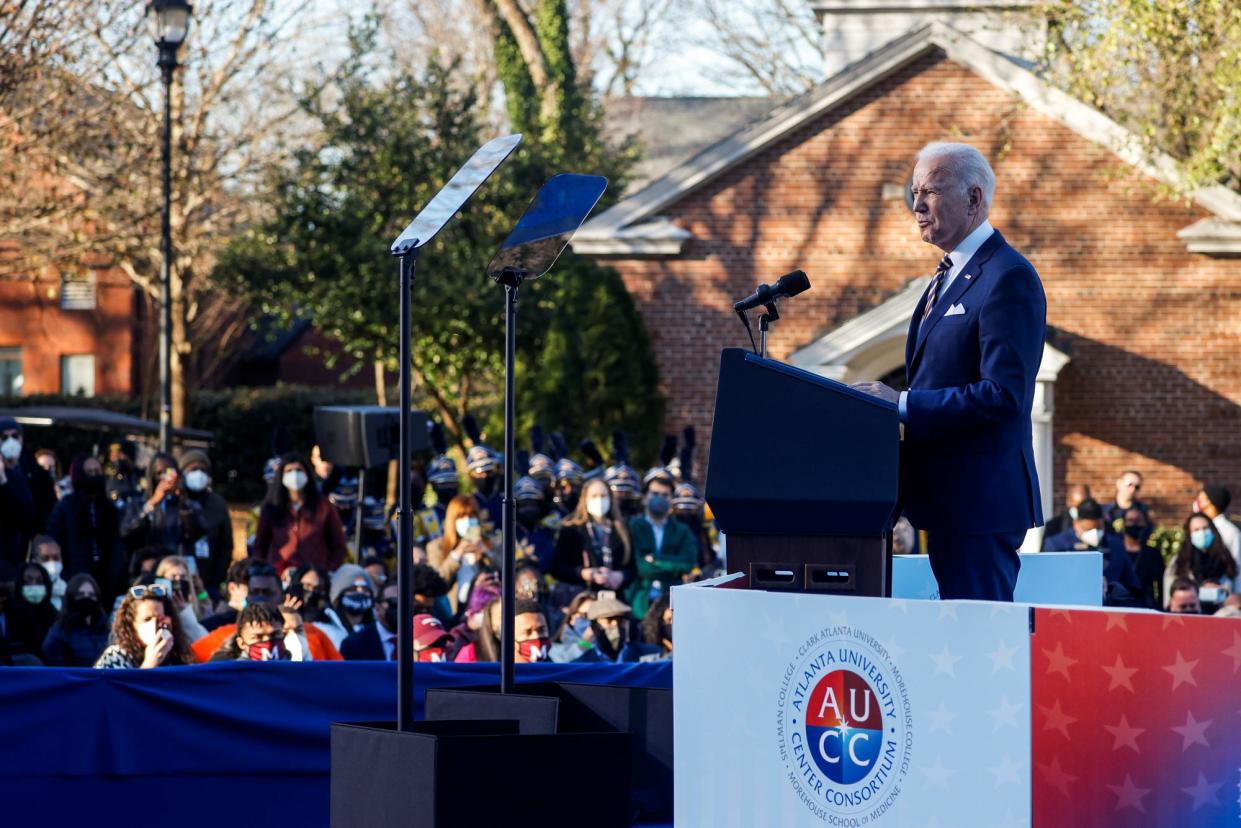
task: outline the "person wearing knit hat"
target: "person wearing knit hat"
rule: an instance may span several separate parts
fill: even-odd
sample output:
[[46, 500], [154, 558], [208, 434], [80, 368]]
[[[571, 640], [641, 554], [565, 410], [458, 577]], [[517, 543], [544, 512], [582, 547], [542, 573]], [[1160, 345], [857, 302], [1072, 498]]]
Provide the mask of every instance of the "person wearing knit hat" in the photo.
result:
[[1228, 518], [1227, 510], [1231, 502], [1231, 496], [1228, 489], [1217, 485], [1203, 486], [1194, 503], [1194, 510], [1207, 516], [1212, 522], [1222, 542], [1234, 559], [1241, 565], [1241, 529]]
[[182, 482], [185, 492], [185, 504], [187, 508], [187, 524], [185, 537], [180, 550], [183, 557], [192, 557], [208, 594], [213, 600], [217, 600], [233, 556], [234, 546], [231, 520], [226, 500], [211, 488], [211, 465], [207, 453], [198, 449], [184, 451], [181, 460]]
[[374, 620], [375, 588], [374, 582], [364, 568], [355, 564], [345, 563], [331, 577], [330, 597], [331, 603], [347, 634], [357, 632]]

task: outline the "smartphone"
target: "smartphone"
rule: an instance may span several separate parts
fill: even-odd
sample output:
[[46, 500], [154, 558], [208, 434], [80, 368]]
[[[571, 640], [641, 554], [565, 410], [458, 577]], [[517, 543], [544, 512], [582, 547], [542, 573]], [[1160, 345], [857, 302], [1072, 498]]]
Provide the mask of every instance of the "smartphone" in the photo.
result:
[[291, 581], [285, 589], [285, 595], [294, 597], [299, 600], [305, 601], [305, 591], [303, 585], [298, 581]]
[[178, 476], [177, 470], [171, 466], [165, 469], [162, 476], [164, 480], [170, 482], [175, 482]]
[[1200, 603], [1218, 604], [1222, 603], [1228, 596], [1228, 590], [1220, 586], [1205, 586], [1199, 587], [1198, 594]]
[[155, 584], [162, 586], [166, 590], [168, 595], [171, 597], [174, 591], [174, 587], [170, 579], [161, 577], [157, 577], [155, 580]]
[[465, 539], [472, 542], [479, 542], [482, 537], [482, 530], [481, 526], [470, 525], [465, 534]]

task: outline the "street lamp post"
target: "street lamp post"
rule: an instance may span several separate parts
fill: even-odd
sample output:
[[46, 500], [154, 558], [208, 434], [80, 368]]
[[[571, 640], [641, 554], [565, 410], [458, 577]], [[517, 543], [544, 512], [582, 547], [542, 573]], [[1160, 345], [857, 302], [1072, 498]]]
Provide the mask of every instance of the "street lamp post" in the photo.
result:
[[171, 452], [172, 389], [171, 384], [171, 331], [172, 321], [170, 297], [171, 265], [173, 254], [170, 221], [171, 197], [171, 91], [173, 75], [177, 65], [177, 52], [187, 34], [192, 8], [186, 0], [151, 0], [146, 11], [159, 51], [158, 65], [161, 69], [164, 88], [164, 102], [162, 144], [162, 182], [161, 247], [159, 357], [161, 400], [159, 420], [159, 436], [161, 452]]

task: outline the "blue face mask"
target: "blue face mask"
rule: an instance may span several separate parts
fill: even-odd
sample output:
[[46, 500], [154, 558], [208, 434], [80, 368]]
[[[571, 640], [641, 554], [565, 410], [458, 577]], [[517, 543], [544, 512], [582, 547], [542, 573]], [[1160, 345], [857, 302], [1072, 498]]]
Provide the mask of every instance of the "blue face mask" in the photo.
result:
[[1199, 529], [1191, 532], [1190, 539], [1192, 545], [1201, 551], [1205, 551], [1210, 548], [1214, 541], [1215, 537], [1213, 530], [1209, 529]]

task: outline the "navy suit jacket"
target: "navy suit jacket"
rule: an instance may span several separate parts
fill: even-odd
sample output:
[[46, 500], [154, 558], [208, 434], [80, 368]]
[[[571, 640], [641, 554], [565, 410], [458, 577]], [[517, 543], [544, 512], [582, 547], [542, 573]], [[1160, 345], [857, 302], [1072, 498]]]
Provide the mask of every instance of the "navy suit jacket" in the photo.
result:
[[363, 629], [348, 636], [342, 642], [340, 648], [341, 657], [345, 660], [367, 660], [382, 661], [387, 660], [385, 649], [378, 633], [376, 622], [371, 621]]
[[[920, 323], [927, 297], [923, 295], [911, 320], [906, 349], [907, 396], [905, 440], [902, 445], [902, 498], [906, 514], [915, 528], [964, 535], [1017, 533], [1042, 524], [1043, 517], [1033, 453], [1031, 415], [1036, 378], [1045, 339], [1046, 300], [1040, 279], [1032, 265], [995, 232], [985, 241], [934, 306], [925, 324]], [[965, 312], [946, 317], [947, 310], [959, 304]]]

